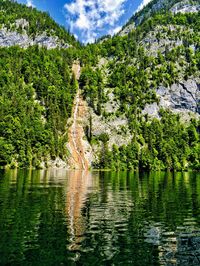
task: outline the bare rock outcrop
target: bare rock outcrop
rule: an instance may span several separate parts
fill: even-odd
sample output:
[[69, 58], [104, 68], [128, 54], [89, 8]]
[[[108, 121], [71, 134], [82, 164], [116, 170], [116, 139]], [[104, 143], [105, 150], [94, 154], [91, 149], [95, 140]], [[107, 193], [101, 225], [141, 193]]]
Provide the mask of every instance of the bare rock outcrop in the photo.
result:
[[33, 41], [29, 38], [27, 34], [20, 34], [16, 32], [9, 31], [5, 28], [4, 28], [0, 30], [0, 47], [8, 47], [17, 45], [23, 48], [25, 48], [31, 45], [33, 45]]
[[119, 35], [123, 35], [127, 34], [135, 28], [133, 27], [140, 25], [143, 21], [148, 19], [154, 13], [159, 11], [160, 10], [170, 11], [175, 14], [178, 13], [196, 13], [200, 11], [200, 5], [198, 1], [198, 0], [191, 1], [187, 0], [180, 1], [177, 3], [175, 5], [173, 0], [159, 0], [154, 3], [154, 1], [150, 1], [149, 6], [149, 8], [147, 9], [142, 10], [135, 14], [131, 20], [131, 24], [127, 24], [120, 32]]
[[195, 115], [196, 116], [200, 116], [200, 82], [194, 79], [190, 79], [186, 81], [185, 80], [176, 84], [174, 84], [170, 87], [167, 88], [163, 86], [158, 87], [158, 88], [156, 92], [159, 100], [159, 103], [147, 104], [143, 110], [143, 114], [147, 114], [150, 116], [155, 117], [159, 117], [159, 112], [160, 108], [169, 109], [173, 111], [173, 112], [186, 113], [190, 113]]
[[200, 5], [191, 3], [190, 1], [186, 0], [187, 1], [182, 1], [176, 4], [172, 7], [170, 11], [175, 14], [180, 13], [196, 13], [200, 11]]
[[27, 34], [25, 30], [24, 29], [22, 33], [18, 33], [17, 31], [11, 31], [4, 27], [0, 29], [0, 47], [9, 47], [17, 45], [21, 47], [22, 48], [26, 48], [33, 45], [38, 45], [44, 47], [48, 49], [61, 48], [68, 48], [70, 44], [65, 43], [62, 41], [56, 36], [48, 36], [45, 32], [41, 34], [36, 36], [34, 39]]

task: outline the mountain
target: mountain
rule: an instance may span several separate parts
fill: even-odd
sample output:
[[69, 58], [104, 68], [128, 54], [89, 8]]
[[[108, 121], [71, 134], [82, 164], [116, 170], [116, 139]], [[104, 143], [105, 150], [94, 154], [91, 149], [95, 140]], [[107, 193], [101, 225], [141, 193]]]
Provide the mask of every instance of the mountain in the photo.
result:
[[[133, 17], [124, 29], [124, 33], [111, 38], [107, 38], [96, 44], [86, 47], [87, 58], [96, 53], [95, 60], [90, 62], [90, 67], [83, 68], [80, 82], [85, 98], [89, 106], [92, 123], [92, 139], [91, 143], [96, 156], [95, 161], [96, 166], [104, 168], [136, 168], [151, 169], [183, 169], [191, 165], [198, 168], [199, 156], [199, 124], [200, 78], [199, 74], [200, 62], [200, 17], [196, 7], [196, 2], [191, 2], [186, 12], [171, 12], [171, 10], [178, 6], [185, 9], [185, 1], [152, 1], [149, 5]], [[138, 18], [143, 18], [131, 28], [132, 21], [139, 21]], [[166, 3], [164, 11], [160, 7]], [[191, 163], [191, 152], [194, 156]], [[195, 141], [191, 141], [191, 135]]]
[[0, 0], [0, 46], [6, 47], [16, 45], [25, 48], [34, 45], [38, 45], [49, 48], [67, 48], [70, 46], [75, 46], [79, 43], [75, 39], [73, 35], [69, 34], [63, 27], [57, 25], [53, 19], [45, 12], [41, 12], [34, 8], [19, 4], [13, 1], [4, 0]]
[[140, 25], [143, 22], [155, 14], [159, 12], [164, 14], [167, 12], [171, 12], [172, 14], [181, 13], [198, 13], [200, 10], [200, 4], [198, 0], [193, 0], [195, 1], [189, 0], [153, 0], [140, 11], [133, 15], [133, 16], [123, 28], [120, 34], [122, 35], [126, 33], [126, 34], [132, 29], [136, 26]]
[[74, 95], [75, 95], [77, 86], [75, 78], [72, 72], [72, 66], [74, 59], [76, 47], [80, 46], [73, 36], [66, 32], [65, 29], [57, 25], [47, 14], [14, 2], [0, 0], [0, 15], [0, 64], [1, 68], [0, 75], [0, 164], [3, 166], [8, 164], [12, 167], [39, 167], [43, 164], [48, 161], [50, 165], [57, 163], [61, 163], [66, 166], [67, 154], [65, 144], [67, 140], [66, 129], [67, 122], [71, 115]]
[[[157, 170], [171, 169], [169, 170], [200, 169], [200, 152], [199, 137], [200, 125], [199, 121], [200, 109], [200, 24], [199, 5], [198, 1], [168, 1], [154, 0], [142, 10], [133, 16], [118, 35], [111, 37], [107, 37], [96, 43], [83, 47], [68, 33], [54, 22], [47, 14], [14, 2], [1, 0], [1, 12], [5, 15], [0, 17], [0, 55], [1, 72], [0, 77], [0, 162], [2, 166], [6, 165], [24, 167], [30, 166], [35, 167], [58, 165], [81, 168], [85, 165], [95, 168]], [[37, 41], [42, 39], [44, 35], [47, 41]]]

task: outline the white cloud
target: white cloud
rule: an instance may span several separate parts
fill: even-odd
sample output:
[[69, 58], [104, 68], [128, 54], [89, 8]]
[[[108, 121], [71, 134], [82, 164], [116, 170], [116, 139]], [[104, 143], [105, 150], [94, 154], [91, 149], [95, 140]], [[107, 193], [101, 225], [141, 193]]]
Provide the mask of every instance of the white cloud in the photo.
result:
[[150, 2], [153, 0], [143, 0], [141, 4], [139, 6], [137, 10], [138, 11], [139, 11]]
[[27, 4], [25, 4], [29, 7], [35, 7], [34, 3], [33, 5], [33, 0], [27, 0]]
[[101, 31], [106, 28], [109, 28], [113, 33], [117, 32], [116, 24], [121, 16], [125, 13], [124, 7], [124, 3], [128, 0], [73, 0], [70, 4], [66, 3], [64, 7], [67, 12], [66, 16], [67, 22], [71, 27], [71, 31], [77, 30], [81, 32], [82, 38], [87, 42], [94, 42], [97, 37], [97, 33], [95, 32]]

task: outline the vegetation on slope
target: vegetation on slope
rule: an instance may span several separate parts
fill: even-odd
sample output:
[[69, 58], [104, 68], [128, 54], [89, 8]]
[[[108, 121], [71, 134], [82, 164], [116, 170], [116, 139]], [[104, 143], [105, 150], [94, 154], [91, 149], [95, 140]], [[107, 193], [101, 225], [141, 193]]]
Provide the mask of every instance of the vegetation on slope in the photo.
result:
[[[169, 11], [175, 4], [183, 2], [183, 0], [152, 0], [141, 10], [132, 16], [130, 20], [128, 22], [123, 28], [124, 28], [130, 25], [131, 24], [136, 24], [137, 26], [141, 24], [151, 17], [152, 16], [159, 13], [164, 14], [166, 14], [166, 10], [168, 13]], [[187, 2], [191, 4], [191, 5], [195, 5], [198, 4], [198, 0], [187, 0], [184, 2]]]
[[[179, 115], [173, 113], [169, 110], [160, 110], [160, 119], [153, 119], [141, 113], [146, 104], [160, 101], [156, 94], [156, 89], [161, 85], [167, 87], [182, 80], [199, 78], [200, 68], [200, 14], [156, 14], [141, 24], [126, 36], [115, 36], [104, 41], [84, 47], [79, 47], [75, 40], [52, 20], [48, 15], [26, 7], [13, 2], [0, 0], [2, 13], [6, 11], [6, 16], [0, 16], [0, 24], [12, 29], [16, 19], [24, 17], [29, 22], [28, 33], [33, 36], [45, 31], [50, 35], [54, 34], [75, 47], [65, 50], [48, 50], [34, 46], [25, 50], [18, 47], [0, 48], [0, 165], [15, 165], [17, 161], [20, 167], [39, 166], [41, 161], [47, 161], [58, 156], [67, 161], [66, 139], [67, 121], [71, 114], [73, 100], [77, 87], [75, 79], [71, 72], [71, 67], [73, 60], [79, 58], [82, 66], [82, 74], [80, 78], [80, 84], [84, 97], [95, 114], [105, 120], [125, 115], [128, 122], [128, 128], [124, 128], [125, 133], [129, 131], [132, 137], [131, 142], [127, 145], [109, 147], [109, 141], [111, 137], [104, 132], [98, 138], [92, 135], [92, 121], [90, 120], [86, 131], [88, 139], [94, 147], [98, 141], [100, 149], [99, 158], [93, 167], [119, 169], [134, 169], [155, 170], [162, 169], [179, 170], [191, 168], [200, 169], [199, 121], [193, 119], [184, 125]], [[143, 42], [152, 32], [156, 33], [156, 40], [158, 44], [165, 39], [166, 34], [171, 43], [151, 53], [152, 46], [151, 37], [148, 43]], [[105, 105], [108, 100], [107, 90], [111, 91], [119, 105], [117, 111], [111, 115], [105, 111]], [[103, 70], [99, 63], [100, 58], [105, 58], [108, 63]], [[156, 32], [158, 26], [163, 30]]]
[[74, 96], [77, 86], [75, 79], [71, 72], [72, 57], [70, 50], [48, 50], [34, 46], [24, 50], [18, 47], [6, 48], [0, 48], [0, 66], [1, 70], [0, 75], [0, 134], [0, 165], [14, 164], [18, 161], [20, 167], [39, 166], [41, 161], [45, 161], [51, 158], [53, 159], [57, 156], [66, 157], [67, 153], [65, 146], [67, 134], [65, 134], [67, 121], [71, 114]]
[[[125, 37], [117, 36], [97, 44], [86, 47], [86, 53], [88, 53], [88, 66], [84, 68], [80, 81], [85, 96], [88, 100], [89, 105], [93, 108], [95, 113], [102, 116], [102, 119], [106, 119], [107, 115], [103, 110], [106, 99], [105, 92], [105, 87], [109, 87], [114, 94], [116, 99], [120, 102], [120, 107], [115, 115], [125, 114], [128, 120], [129, 128], [133, 137], [131, 143], [127, 146], [118, 147], [114, 145], [111, 151], [108, 147], [109, 136], [102, 138], [102, 151], [100, 160], [96, 166], [102, 168], [127, 169], [125, 168], [133, 169], [137, 168], [149, 170], [166, 169], [173, 169], [178, 170], [190, 168], [199, 169], [200, 165], [199, 125], [198, 121], [192, 120], [186, 124], [181, 123], [180, 116], [166, 110], [160, 110], [160, 119], [152, 119], [142, 114], [145, 105], [159, 100], [156, 95], [156, 89], [161, 85], [167, 87], [182, 80], [199, 78], [200, 64], [200, 18], [199, 13], [196, 14], [179, 14], [175, 15], [169, 14], [158, 14], [148, 20], [139, 26]], [[142, 42], [149, 32], [154, 31], [158, 25], [166, 32], [168, 37], [174, 45], [165, 45], [162, 53], [158, 49], [155, 56], [144, 46]], [[98, 56], [107, 58], [109, 62], [107, 66], [107, 77], [104, 83], [105, 77], [97, 66]], [[160, 31], [156, 36], [158, 43], [163, 38]], [[171, 31], [171, 24], [176, 29]], [[86, 64], [84, 56], [83, 63]], [[151, 39], [148, 44], [151, 45]]]
[[45, 32], [48, 36], [57, 36], [61, 40], [65, 42], [74, 46], [79, 46], [78, 42], [76, 41], [75, 37], [65, 30], [65, 28], [59, 25], [50, 17], [48, 13], [39, 11], [35, 8], [25, 6], [27, 5], [19, 4], [16, 2], [12, 2], [8, 0], [0, 0], [0, 29], [2, 26], [13, 31], [17, 31], [18, 33], [22, 33], [22, 24], [18, 27], [16, 24], [16, 20], [24, 18], [29, 24], [23, 28], [29, 36], [34, 37]]

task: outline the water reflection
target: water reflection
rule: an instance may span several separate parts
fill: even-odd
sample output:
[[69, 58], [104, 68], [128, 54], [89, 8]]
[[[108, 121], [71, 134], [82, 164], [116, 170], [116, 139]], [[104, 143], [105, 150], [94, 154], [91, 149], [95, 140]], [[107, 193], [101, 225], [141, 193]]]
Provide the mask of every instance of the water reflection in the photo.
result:
[[60, 263], [67, 263], [69, 260], [69, 256], [66, 252], [67, 228], [63, 213], [65, 205], [63, 199], [63, 183], [61, 184], [58, 177], [52, 178], [52, 172], [38, 171], [15, 170], [13, 171], [0, 171], [0, 265], [60, 265]]
[[[170, 172], [163, 181], [165, 185], [164, 189], [158, 190], [157, 193], [161, 198], [161, 202], [160, 203], [165, 205], [164, 222], [158, 222], [150, 221], [152, 223], [146, 222], [147, 225], [144, 231], [145, 242], [149, 243], [157, 247], [159, 252], [159, 265], [200, 265], [200, 233], [199, 220], [194, 216], [194, 212], [198, 211], [199, 216], [199, 206], [194, 209], [192, 199], [197, 187], [199, 186], [199, 180], [195, 178], [187, 173], [178, 173], [174, 176]], [[172, 218], [169, 216], [172, 212], [174, 215]], [[168, 210], [168, 203], [172, 209]], [[173, 226], [168, 223], [173, 221]], [[167, 224], [167, 217], [170, 218]], [[169, 191], [174, 192], [172, 195]], [[167, 193], [167, 196], [164, 194]], [[163, 197], [165, 201], [162, 198]]]
[[146, 242], [158, 247], [160, 265], [200, 265], [200, 230], [196, 228], [196, 230], [191, 224], [187, 227], [181, 227], [177, 228], [175, 232], [171, 231], [165, 231], [165, 228], [158, 224], [154, 224], [150, 228], [146, 228], [146, 232], [144, 233], [145, 241]]
[[70, 241], [69, 246], [68, 245], [69, 250], [79, 250], [80, 248], [81, 243], [84, 238], [84, 234], [86, 229], [86, 222], [81, 212], [82, 209], [85, 201], [86, 201], [87, 195], [89, 191], [89, 188], [91, 188], [93, 183], [92, 180], [92, 176], [90, 172], [86, 171], [81, 171], [75, 170], [77, 171], [70, 171], [68, 177], [67, 185], [66, 202], [66, 211], [68, 223], [68, 231], [70, 236], [69, 243]]
[[0, 265], [126, 265], [200, 265], [200, 173], [194, 173], [130, 173], [68, 171], [52, 169], [47, 171], [0, 171]]

